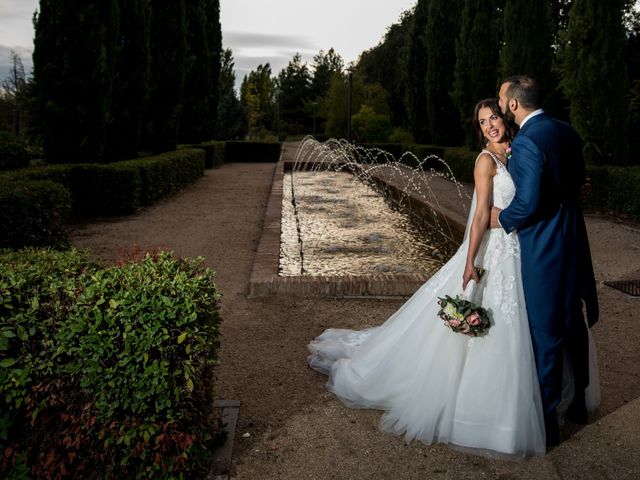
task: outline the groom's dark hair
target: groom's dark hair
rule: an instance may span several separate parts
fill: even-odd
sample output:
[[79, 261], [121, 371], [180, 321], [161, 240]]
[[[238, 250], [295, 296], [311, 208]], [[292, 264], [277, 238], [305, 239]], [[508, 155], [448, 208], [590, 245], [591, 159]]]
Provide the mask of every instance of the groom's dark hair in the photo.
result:
[[533, 78], [523, 75], [515, 75], [504, 79], [501, 84], [509, 83], [506, 94], [508, 98], [515, 98], [524, 107], [528, 109], [537, 109], [541, 107], [541, 92], [538, 82]]

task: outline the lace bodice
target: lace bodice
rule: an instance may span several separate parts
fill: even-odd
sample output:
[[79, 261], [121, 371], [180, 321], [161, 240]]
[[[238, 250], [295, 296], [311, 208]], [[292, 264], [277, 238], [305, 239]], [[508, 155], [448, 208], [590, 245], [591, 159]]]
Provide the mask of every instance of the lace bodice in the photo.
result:
[[497, 171], [493, 181], [493, 205], [502, 209], [506, 208], [512, 200], [515, 194], [515, 187], [506, 167], [498, 158], [495, 154], [487, 150], [483, 150], [483, 153], [489, 154], [493, 159], [497, 167]]

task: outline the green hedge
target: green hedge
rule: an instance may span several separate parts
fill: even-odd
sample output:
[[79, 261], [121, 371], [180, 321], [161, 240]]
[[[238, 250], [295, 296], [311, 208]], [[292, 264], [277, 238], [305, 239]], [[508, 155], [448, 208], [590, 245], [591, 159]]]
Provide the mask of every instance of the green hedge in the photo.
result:
[[142, 197], [141, 193], [142, 185], [141, 175], [142, 171], [139, 167], [122, 162], [110, 164], [78, 164], [71, 167], [72, 182], [71, 189], [73, 200], [73, 211], [75, 215], [83, 217], [96, 216], [125, 215], [133, 212], [142, 205]]
[[67, 190], [60, 184], [50, 181], [37, 180], [13, 182], [0, 181], [0, 238], [0, 248], [19, 248], [25, 246], [64, 246], [68, 244], [66, 225], [71, 212], [71, 199]]
[[626, 167], [614, 166], [587, 166], [587, 176], [591, 185], [591, 192], [585, 197], [585, 207], [591, 209], [604, 212], [608, 210], [629, 215], [640, 221], [640, 166], [630, 166]]
[[467, 147], [446, 147], [444, 150], [444, 159], [454, 177], [460, 182], [474, 182], [473, 172], [476, 158], [480, 152], [476, 150], [472, 150]]
[[160, 199], [174, 194], [196, 181], [203, 175], [206, 152], [203, 149], [193, 149], [182, 149], [146, 158], [119, 162], [124, 168], [139, 169], [141, 182], [140, 199], [142, 205], [149, 205]]
[[205, 151], [205, 169], [217, 168], [222, 166], [224, 164], [225, 154], [225, 141], [213, 141], [211, 142], [205, 142], [197, 144], [181, 145], [178, 147], [179, 149], [192, 148], [198, 148]]
[[259, 142], [237, 141], [227, 141], [225, 145], [224, 159], [224, 163], [239, 162], [279, 162], [282, 145], [276, 142]]
[[0, 253], [0, 317], [4, 320], [0, 326], [0, 450], [4, 454], [0, 467], [1, 478], [204, 478], [217, 426], [212, 424], [211, 368], [215, 364], [219, 339], [218, 292], [213, 282], [213, 271], [203, 268], [202, 260], [177, 259], [169, 252], [159, 252], [106, 269], [91, 263], [84, 253], [73, 250], [58, 252], [47, 249], [28, 249], [20, 251]]
[[142, 206], [149, 205], [161, 198], [171, 195], [194, 182], [203, 175], [204, 167], [205, 151], [201, 149], [183, 149], [158, 155], [108, 164], [69, 164], [34, 167], [4, 173], [0, 178], [9, 181], [38, 180], [49, 180], [62, 184], [71, 194], [73, 215], [80, 217], [122, 215], [131, 213]]

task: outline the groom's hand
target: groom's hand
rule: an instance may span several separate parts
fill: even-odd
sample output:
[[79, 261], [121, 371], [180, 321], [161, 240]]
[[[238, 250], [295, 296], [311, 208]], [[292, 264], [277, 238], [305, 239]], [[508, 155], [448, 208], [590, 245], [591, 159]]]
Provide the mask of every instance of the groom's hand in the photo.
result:
[[502, 209], [496, 207], [492, 207], [491, 212], [490, 224], [490, 228], [493, 229], [502, 228], [501, 225], [498, 220], [498, 216]]

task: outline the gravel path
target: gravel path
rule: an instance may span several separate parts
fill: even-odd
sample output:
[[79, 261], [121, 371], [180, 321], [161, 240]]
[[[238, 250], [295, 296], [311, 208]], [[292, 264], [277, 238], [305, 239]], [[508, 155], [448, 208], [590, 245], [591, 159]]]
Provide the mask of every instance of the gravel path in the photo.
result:
[[498, 478], [560, 479], [565, 478], [640, 478], [640, 298], [628, 296], [603, 285], [601, 281], [640, 277], [640, 228], [600, 216], [589, 216], [588, 225], [600, 295], [602, 317], [594, 332], [599, 351], [603, 402], [591, 424], [582, 429], [574, 428], [564, 433], [565, 441], [544, 457], [517, 462], [492, 461], [451, 450], [441, 445], [428, 446], [418, 442], [407, 444], [401, 438], [378, 432], [379, 411], [349, 410], [324, 389], [325, 378], [306, 367], [306, 343], [327, 327], [359, 328], [381, 323], [402, 304], [402, 300], [266, 298], [246, 299], [249, 277], [274, 170], [274, 164], [228, 164], [219, 169], [206, 171], [204, 178], [177, 195], [130, 216], [96, 220], [74, 226], [71, 239], [74, 246], [90, 248], [96, 258], [110, 263], [122, 248], [169, 248], [182, 256], [205, 256], [206, 264], [216, 270], [216, 283], [223, 293], [221, 365], [217, 369], [216, 398], [241, 401], [231, 476], [239, 479]]

